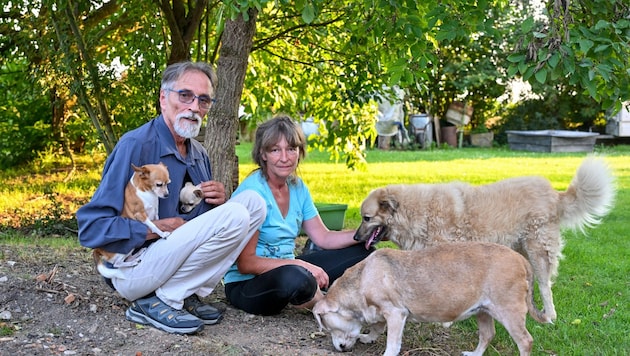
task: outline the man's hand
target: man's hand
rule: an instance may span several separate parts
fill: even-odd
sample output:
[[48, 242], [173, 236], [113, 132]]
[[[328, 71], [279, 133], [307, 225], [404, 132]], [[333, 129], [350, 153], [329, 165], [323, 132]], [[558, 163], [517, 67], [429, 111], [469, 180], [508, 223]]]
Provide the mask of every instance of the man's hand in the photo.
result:
[[223, 184], [217, 181], [208, 181], [200, 183], [200, 186], [206, 203], [213, 205], [220, 205], [226, 202], [226, 197], [225, 188]]
[[[166, 218], [153, 221], [154, 224], [162, 231], [167, 232], [171, 232], [183, 225], [186, 221], [179, 217], [172, 217], [170, 218]], [[148, 228], [147, 236], [147, 240], [157, 239], [161, 237], [149, 229]]]

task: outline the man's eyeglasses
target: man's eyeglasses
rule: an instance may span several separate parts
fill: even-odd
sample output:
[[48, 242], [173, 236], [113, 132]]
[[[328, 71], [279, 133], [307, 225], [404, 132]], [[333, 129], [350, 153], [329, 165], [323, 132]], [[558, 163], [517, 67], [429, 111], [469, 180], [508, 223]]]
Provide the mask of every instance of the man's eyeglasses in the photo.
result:
[[200, 108], [204, 110], [208, 110], [216, 101], [216, 99], [212, 98], [207, 95], [203, 95], [197, 96], [190, 90], [176, 90], [167, 88], [166, 91], [174, 92], [178, 94], [178, 98], [180, 102], [185, 104], [189, 104], [193, 103], [195, 99], [198, 99], [198, 103]]

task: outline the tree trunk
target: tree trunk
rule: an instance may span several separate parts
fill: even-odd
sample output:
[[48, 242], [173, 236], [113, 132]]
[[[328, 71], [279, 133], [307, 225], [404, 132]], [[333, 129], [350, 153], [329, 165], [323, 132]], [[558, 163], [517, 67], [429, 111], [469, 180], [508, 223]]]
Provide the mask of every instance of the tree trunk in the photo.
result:
[[236, 187], [234, 180], [234, 172], [239, 169], [235, 149], [238, 126], [238, 111], [249, 57], [256, 29], [257, 9], [249, 9], [249, 20], [245, 22], [241, 14], [236, 20], [226, 20], [217, 67], [218, 81], [216, 95], [216, 102], [210, 111], [207, 124], [204, 145], [208, 152], [212, 166], [213, 179], [222, 182], [225, 186], [228, 198]]

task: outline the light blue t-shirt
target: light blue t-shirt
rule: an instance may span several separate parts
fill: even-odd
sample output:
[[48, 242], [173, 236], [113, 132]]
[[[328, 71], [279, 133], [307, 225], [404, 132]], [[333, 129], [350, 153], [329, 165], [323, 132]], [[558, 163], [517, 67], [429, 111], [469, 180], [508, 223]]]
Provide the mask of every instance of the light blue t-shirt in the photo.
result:
[[[267, 216], [259, 230], [259, 238], [256, 250], [258, 256], [274, 258], [294, 259], [295, 240], [304, 221], [316, 217], [318, 213], [308, 189], [302, 180], [298, 178], [296, 184], [289, 184], [289, 207], [287, 215], [283, 217], [269, 186], [259, 169], [249, 175], [238, 187], [232, 195], [236, 195], [245, 190], [253, 190], [259, 193], [266, 201], [267, 211]], [[251, 279], [255, 275], [244, 275], [239, 273], [235, 263], [228, 271], [224, 277], [224, 282], [228, 283]]]

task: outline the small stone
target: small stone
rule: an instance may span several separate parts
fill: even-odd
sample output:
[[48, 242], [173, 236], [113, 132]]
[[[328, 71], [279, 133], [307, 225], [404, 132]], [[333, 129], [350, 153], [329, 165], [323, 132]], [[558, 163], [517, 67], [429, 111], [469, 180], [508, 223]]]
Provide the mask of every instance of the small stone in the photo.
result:
[[5, 310], [1, 312], [0, 313], [0, 320], [7, 320], [7, 321], [12, 319], [12, 315], [10, 311], [6, 310]]

